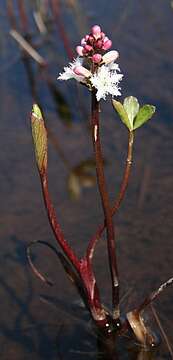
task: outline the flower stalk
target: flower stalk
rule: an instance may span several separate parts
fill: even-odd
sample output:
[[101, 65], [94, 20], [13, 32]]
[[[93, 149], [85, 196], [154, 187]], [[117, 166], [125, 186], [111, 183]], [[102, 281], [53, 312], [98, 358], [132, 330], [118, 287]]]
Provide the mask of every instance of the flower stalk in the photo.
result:
[[[122, 181], [120, 186], [120, 190], [118, 195], [115, 200], [113, 207], [111, 209], [111, 216], [114, 216], [119, 209], [122, 201], [123, 200], [128, 186], [132, 163], [133, 153], [134, 135], [134, 131], [129, 131], [128, 148], [127, 154], [126, 165], [124, 172]], [[96, 232], [90, 240], [88, 246], [87, 251], [87, 255], [88, 259], [92, 260], [94, 253], [95, 247], [102, 234], [105, 229], [106, 225], [106, 221], [104, 221], [104, 223], [99, 225], [97, 230]]]
[[119, 318], [120, 313], [119, 312], [119, 287], [118, 272], [116, 256], [115, 245], [115, 239], [114, 226], [113, 224], [111, 210], [106, 184], [104, 172], [103, 159], [101, 147], [100, 136], [99, 111], [99, 103], [96, 97], [96, 92], [94, 89], [92, 92], [91, 121], [92, 135], [96, 164], [96, 169], [98, 185], [99, 191], [100, 193], [105, 220], [107, 232], [107, 244], [109, 260], [109, 264], [111, 276], [112, 284], [112, 294], [113, 316], [115, 319]]

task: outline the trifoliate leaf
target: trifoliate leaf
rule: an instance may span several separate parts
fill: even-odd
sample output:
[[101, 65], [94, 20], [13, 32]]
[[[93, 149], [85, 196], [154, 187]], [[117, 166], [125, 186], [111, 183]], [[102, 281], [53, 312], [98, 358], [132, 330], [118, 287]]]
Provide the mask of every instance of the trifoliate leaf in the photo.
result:
[[128, 117], [130, 124], [130, 130], [133, 130], [134, 128], [133, 123], [134, 125], [134, 120], [137, 114], [138, 114], [139, 108], [139, 104], [137, 98], [136, 98], [132, 96], [128, 96], [130, 97], [126, 97], [124, 101], [123, 106], [128, 116]]
[[38, 168], [40, 172], [41, 172], [47, 168], [47, 133], [41, 111], [37, 104], [34, 104], [32, 109], [31, 120], [32, 133], [35, 151], [35, 155]]
[[130, 131], [134, 129], [130, 127], [132, 126], [131, 125], [129, 120], [128, 115], [126, 111], [121, 103], [115, 100], [112, 100], [113, 106], [117, 112], [120, 117], [122, 121], [127, 127]]
[[134, 127], [133, 125], [134, 130], [140, 127], [141, 126], [150, 119], [151, 119], [151, 118], [155, 112], [156, 109], [155, 106], [149, 105], [143, 105], [145, 106], [141, 107], [134, 121]]

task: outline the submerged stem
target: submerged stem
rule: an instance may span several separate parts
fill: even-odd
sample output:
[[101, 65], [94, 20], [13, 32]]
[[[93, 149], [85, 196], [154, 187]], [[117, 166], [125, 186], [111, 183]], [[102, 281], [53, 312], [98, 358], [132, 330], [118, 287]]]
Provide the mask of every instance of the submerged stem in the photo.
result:
[[94, 89], [92, 92], [92, 107], [91, 112], [92, 110], [91, 123], [93, 144], [95, 155], [96, 165], [96, 169], [98, 185], [100, 194], [105, 218], [105, 222], [107, 230], [107, 244], [109, 259], [109, 263], [111, 275], [112, 285], [112, 296], [113, 314], [114, 318], [119, 318], [119, 290], [118, 273], [116, 257], [115, 244], [115, 239], [114, 228], [112, 219], [112, 215], [110, 205], [106, 184], [104, 172], [103, 159], [100, 140], [99, 127], [99, 103], [96, 98], [96, 92]]

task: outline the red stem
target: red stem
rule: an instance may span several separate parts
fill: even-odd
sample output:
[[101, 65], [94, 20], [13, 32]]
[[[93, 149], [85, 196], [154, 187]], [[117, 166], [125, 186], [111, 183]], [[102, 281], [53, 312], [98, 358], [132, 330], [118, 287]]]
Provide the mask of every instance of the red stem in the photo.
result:
[[91, 122], [92, 132], [93, 144], [95, 155], [96, 165], [96, 169], [98, 185], [102, 203], [105, 219], [107, 231], [107, 244], [109, 259], [109, 264], [111, 276], [112, 284], [112, 295], [113, 313], [113, 317], [115, 318], [119, 317], [119, 292], [118, 273], [116, 257], [115, 246], [115, 241], [114, 228], [112, 218], [111, 210], [109, 202], [108, 192], [107, 191], [105, 178], [104, 171], [103, 159], [100, 140], [99, 129], [99, 103], [96, 98], [96, 92], [94, 89], [92, 92], [92, 107], [91, 112], [92, 110]]
[[49, 194], [48, 185], [47, 172], [43, 168], [40, 175], [45, 206], [47, 211], [48, 218], [56, 239], [58, 243], [61, 247], [63, 251], [74, 267], [79, 275], [82, 281], [84, 289], [86, 293], [88, 304], [92, 315], [98, 326], [105, 327], [107, 321], [105, 312], [101, 304], [99, 292], [96, 284], [96, 280], [90, 263], [88, 262], [86, 258], [82, 259], [78, 259], [74, 252], [65, 239], [61, 228], [57, 220], [57, 217]]
[[45, 170], [44, 169], [40, 175], [42, 188], [42, 189], [45, 205], [49, 221], [52, 229], [54, 233], [55, 237], [62, 249], [69, 259], [78, 272], [80, 272], [80, 261], [77, 257], [72, 249], [65, 239], [61, 228], [57, 220], [57, 217], [55, 213], [55, 210], [52, 203], [49, 193], [48, 186], [48, 182], [47, 175]]
[[[118, 210], [125, 195], [126, 190], [128, 185], [131, 169], [132, 162], [133, 148], [134, 136], [134, 132], [130, 131], [132, 132], [129, 132], [128, 149], [127, 156], [126, 165], [121, 185], [119, 193], [114, 205], [111, 210], [111, 216], [114, 216]], [[104, 223], [99, 225], [99, 226], [96, 232], [89, 242], [87, 250], [87, 258], [91, 261], [93, 257], [94, 252], [97, 242], [100, 238], [106, 226], [106, 221], [104, 221]]]

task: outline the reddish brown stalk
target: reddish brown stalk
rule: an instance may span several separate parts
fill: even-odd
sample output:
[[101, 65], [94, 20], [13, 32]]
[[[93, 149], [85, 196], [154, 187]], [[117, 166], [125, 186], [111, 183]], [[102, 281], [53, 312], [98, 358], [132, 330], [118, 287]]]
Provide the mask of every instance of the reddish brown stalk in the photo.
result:
[[71, 248], [64, 238], [62, 231], [56, 217], [55, 212], [50, 197], [48, 189], [48, 184], [46, 172], [41, 175], [41, 180], [44, 199], [50, 224], [57, 240], [67, 257], [71, 262], [79, 274], [84, 283], [84, 286], [86, 290], [88, 303], [93, 317], [96, 321], [101, 322], [105, 325], [106, 319], [105, 313], [101, 305], [99, 297], [99, 293], [96, 285], [96, 281], [91, 267], [85, 259], [80, 261], [76, 256]]
[[51, 202], [50, 195], [49, 196], [47, 176], [44, 172], [41, 176], [41, 180], [44, 199], [47, 212], [50, 224], [57, 240], [62, 249], [77, 271], [82, 281], [87, 295], [87, 299], [90, 310], [94, 320], [98, 323], [99, 326], [105, 326], [107, 321], [105, 312], [102, 307], [100, 300], [99, 292], [96, 283], [95, 277], [91, 267], [88, 263], [86, 259], [79, 260], [76, 256], [71, 248], [64, 238], [62, 231], [56, 217], [54, 208]]
[[96, 92], [94, 89], [92, 92], [92, 107], [91, 112], [92, 110], [91, 123], [93, 144], [95, 155], [96, 165], [96, 169], [98, 185], [102, 203], [105, 219], [107, 231], [107, 244], [109, 259], [109, 263], [111, 275], [112, 285], [112, 295], [113, 313], [113, 317], [115, 318], [119, 317], [119, 292], [118, 273], [116, 257], [115, 246], [115, 237], [111, 211], [109, 200], [108, 192], [107, 191], [105, 177], [104, 172], [103, 159], [100, 140], [99, 129], [99, 103], [96, 98]]
[[49, 222], [54, 233], [55, 237], [62, 249], [69, 259], [78, 272], [80, 271], [80, 262], [73, 251], [70, 246], [65, 239], [61, 228], [57, 220], [57, 217], [55, 213], [55, 209], [54, 208], [49, 194], [48, 185], [48, 181], [46, 172], [45, 170], [40, 173], [40, 174], [42, 189], [45, 205], [49, 221]]
[[100, 301], [100, 296], [95, 277], [92, 268], [91, 264], [88, 262], [86, 258], [82, 258], [80, 263], [81, 265], [80, 271], [80, 275], [82, 280], [83, 281], [87, 296], [87, 301], [93, 318], [97, 324], [99, 328], [106, 328], [107, 324], [107, 314], [102, 305]]
[[70, 60], [73, 60], [74, 56], [74, 54], [71, 48], [70, 44], [65, 27], [62, 21], [61, 20], [60, 3], [60, 1], [58, 0], [50, 0], [51, 4], [52, 12], [53, 13], [56, 24], [61, 38], [63, 42], [65, 50], [66, 50], [67, 55]]
[[[47, 132], [41, 112], [37, 104], [34, 104], [32, 113], [31, 118], [31, 124], [33, 140], [35, 152], [35, 156], [38, 169], [41, 181], [43, 195], [45, 206], [50, 224], [54, 234], [57, 241], [64, 253], [67, 259], [67, 263], [69, 261], [74, 269], [81, 280], [83, 289], [86, 295], [88, 306], [94, 320], [99, 327], [106, 327], [107, 321], [107, 313], [104, 309], [101, 303], [98, 289], [96, 284], [96, 280], [94, 275], [91, 263], [90, 264], [86, 258], [81, 259], [77, 257], [73, 250], [65, 239], [60, 225], [57, 218], [51, 199], [49, 192], [48, 185], [47, 162], [48, 153], [47, 136]], [[45, 278], [36, 268], [32, 262], [31, 258], [29, 253], [30, 264], [33, 270], [38, 277], [43, 280]]]
[[[132, 162], [133, 148], [134, 137], [134, 133], [132, 130], [130, 133], [129, 131], [128, 149], [127, 156], [126, 165], [121, 185], [119, 193], [114, 205], [111, 210], [111, 216], [114, 216], [118, 210], [125, 195], [126, 190], [128, 185]], [[88, 246], [87, 251], [87, 258], [91, 261], [93, 257], [94, 252], [97, 242], [100, 238], [106, 226], [106, 222], [105, 220], [104, 224], [100, 224], [95, 234], [91, 239]]]
[[54, 233], [56, 239], [58, 243], [67, 257], [78, 273], [83, 283], [84, 288], [86, 292], [88, 304], [92, 315], [94, 320], [95, 320], [99, 327], [105, 327], [107, 322], [106, 314], [101, 304], [100, 299], [99, 292], [96, 283], [95, 277], [92, 270], [91, 266], [86, 259], [79, 260], [72, 249], [69, 245], [65, 239], [62, 231], [57, 219], [53, 205], [49, 194], [47, 174], [44, 169], [40, 174], [41, 181], [44, 200], [50, 225]]

